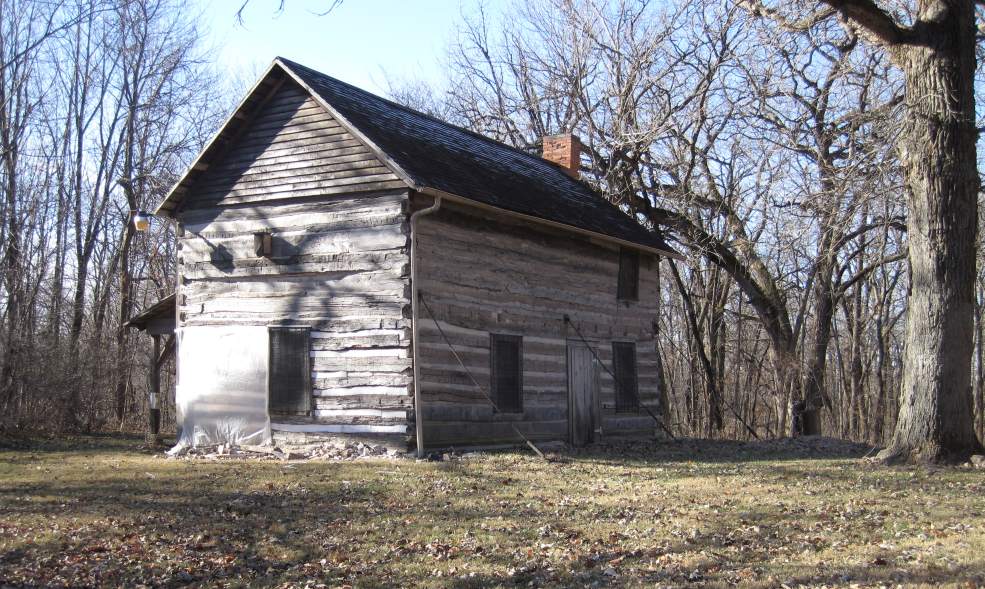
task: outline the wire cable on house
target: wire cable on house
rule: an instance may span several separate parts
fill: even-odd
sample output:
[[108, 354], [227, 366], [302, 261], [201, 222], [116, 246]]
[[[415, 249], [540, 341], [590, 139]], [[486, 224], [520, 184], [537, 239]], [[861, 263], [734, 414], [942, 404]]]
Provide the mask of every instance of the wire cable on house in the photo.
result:
[[[596, 360], [617, 383], [618, 381], [615, 375], [601, 360], [587, 340], [585, 340], [577, 326], [573, 323], [568, 315], [564, 315], [565, 322], [572, 326], [579, 338], [588, 348]], [[744, 421], [731, 404], [726, 401], [726, 406], [737, 420], [744, 425], [751, 434], [757, 439], [760, 439], [755, 430]], [[645, 410], [672, 439], [677, 439], [663, 423], [645, 406], [641, 404], [639, 406]]]
[[[484, 396], [496, 412], [500, 412], [499, 408], [487, 390], [480, 384], [466, 365], [445, 333], [439, 322], [435, 317], [422, 292], [418, 292], [419, 299], [431, 319], [434, 323], [439, 333], [447, 346], [448, 346], [456, 360], [465, 372], [473, 384]], [[530, 439], [526, 436], [511, 422], [510, 426], [513, 430], [525, 443], [529, 447], [541, 458], [547, 460], [546, 456], [533, 443]]]
[[[573, 328], [576, 334], [583, 344], [588, 348], [595, 360], [612, 378], [614, 383], [621, 385], [621, 382], [616, 376], [601, 359], [591, 344], [583, 336], [577, 326], [566, 313], [563, 317], [564, 321]], [[643, 409], [660, 427], [673, 441], [677, 439], [674, 435], [658, 417], [647, 407], [641, 403], [637, 397], [637, 406]]]

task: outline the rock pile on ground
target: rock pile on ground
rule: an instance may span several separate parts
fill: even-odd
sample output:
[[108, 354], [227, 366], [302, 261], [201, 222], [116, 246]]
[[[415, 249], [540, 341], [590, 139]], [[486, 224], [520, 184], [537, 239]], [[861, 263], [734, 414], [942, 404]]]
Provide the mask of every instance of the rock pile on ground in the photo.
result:
[[167, 453], [169, 458], [180, 459], [198, 459], [213, 460], [236, 459], [293, 461], [302, 460], [327, 460], [392, 459], [402, 458], [406, 453], [385, 446], [356, 442], [333, 441], [299, 446], [258, 446], [225, 444], [190, 447], [176, 447]]
[[[860, 458], [873, 455], [876, 449], [869, 446], [848, 441], [816, 436], [805, 436], [796, 438], [744, 441], [720, 441], [685, 439], [673, 440], [608, 439], [584, 448], [572, 448], [560, 443], [538, 445], [549, 461], [565, 461], [579, 457], [608, 456], [618, 455], [626, 459], [650, 459], [658, 456], [663, 460], [678, 458], [683, 460], [730, 461], [749, 459], [785, 459]], [[175, 448], [168, 452], [170, 458], [215, 460], [242, 459], [291, 461], [313, 460], [332, 461], [414, 458], [414, 452], [403, 451], [369, 441], [347, 440], [342, 437], [315, 442], [293, 443], [278, 441], [270, 446], [220, 445]], [[426, 457], [418, 460], [447, 461], [472, 458], [474, 452], [459, 453], [454, 451], [428, 452]]]
[[382, 445], [370, 444], [362, 442], [350, 442], [336, 441], [296, 448], [290, 451], [303, 453], [310, 459], [349, 460], [374, 457], [384, 457], [395, 458], [404, 456], [406, 453]]

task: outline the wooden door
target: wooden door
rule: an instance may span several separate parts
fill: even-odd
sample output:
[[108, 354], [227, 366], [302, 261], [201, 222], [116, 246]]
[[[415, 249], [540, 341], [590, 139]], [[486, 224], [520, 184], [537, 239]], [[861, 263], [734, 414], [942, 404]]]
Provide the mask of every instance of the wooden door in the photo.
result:
[[598, 372], [597, 365], [591, 350], [582, 341], [570, 340], [567, 346], [567, 361], [569, 404], [569, 433], [572, 446], [583, 446], [595, 440], [595, 432], [599, 424], [598, 395]]

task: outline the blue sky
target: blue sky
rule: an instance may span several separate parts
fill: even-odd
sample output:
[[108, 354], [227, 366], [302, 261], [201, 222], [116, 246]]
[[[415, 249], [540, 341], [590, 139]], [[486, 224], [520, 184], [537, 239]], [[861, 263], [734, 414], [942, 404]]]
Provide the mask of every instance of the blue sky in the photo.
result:
[[442, 80], [441, 70], [446, 48], [462, 18], [462, 13], [472, 13], [478, 0], [346, 0], [327, 16], [316, 14], [330, 4], [330, 0], [287, 0], [285, 10], [278, 14], [278, 0], [252, 0], [244, 14], [243, 25], [237, 23], [235, 15], [241, 0], [202, 0], [203, 18], [209, 30], [219, 65], [244, 82], [252, 82], [278, 54], [370, 91], [381, 93], [386, 89], [386, 75], [396, 80], [421, 79], [438, 85]]

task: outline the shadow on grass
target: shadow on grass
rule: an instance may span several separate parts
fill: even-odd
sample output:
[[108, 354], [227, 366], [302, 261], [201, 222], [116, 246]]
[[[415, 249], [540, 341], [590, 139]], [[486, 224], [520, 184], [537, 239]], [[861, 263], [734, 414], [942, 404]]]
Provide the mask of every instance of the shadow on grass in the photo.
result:
[[[569, 571], [560, 579], [546, 579], [536, 571], [511, 577], [503, 575], [477, 575], [470, 577], [448, 580], [444, 586], [454, 589], [483, 589], [491, 587], [518, 586], [545, 586], [637, 587], [641, 585], [710, 587], [730, 586], [781, 586], [776, 582], [761, 580], [755, 581], [738, 576], [722, 579], [713, 574], [706, 574], [697, 569], [687, 573], [672, 573], [665, 570], [655, 570], [642, 572], [632, 575], [607, 576], [601, 568], [596, 571]], [[782, 586], [804, 587], [874, 586], [878, 587], [901, 586], [935, 586], [958, 579], [967, 579], [965, 586], [974, 587], [985, 583], [985, 561], [978, 561], [971, 565], [955, 567], [946, 571], [936, 571], [925, 568], [901, 569], [890, 567], [836, 567], [829, 570], [795, 570]]]
[[598, 460], [614, 464], [685, 462], [725, 464], [738, 464], [750, 462], [778, 461], [858, 459], [874, 453], [875, 447], [834, 438], [806, 436], [805, 437], [755, 441], [744, 441], [693, 439], [663, 440], [645, 439], [614, 439], [579, 449], [570, 449], [562, 454], [572, 459], [583, 459]]
[[[737, 571], [745, 567], [765, 568], [781, 553], [774, 551], [806, 536], [818, 536], [829, 515], [801, 509], [779, 510], [765, 505], [739, 510], [720, 507], [713, 517], [697, 503], [716, 499], [700, 487], [685, 487], [652, 507], [674, 508], [699, 517], [700, 532], [693, 537], [672, 536], [660, 513], [636, 507], [640, 516], [666, 528], [646, 541], [661, 548], [633, 556], [635, 536], [595, 543], [597, 528], [622, 525], [622, 506], [599, 501], [595, 477], [601, 477], [620, 494], [629, 492], [620, 477], [631, 469], [694, 463], [731, 467], [752, 462], [857, 459], [866, 447], [820, 440], [747, 443], [693, 440], [612, 442], [563, 454], [569, 461], [554, 465], [507, 453], [492, 460], [459, 460], [441, 463], [384, 462], [304, 463], [124, 460], [122, 469], [105, 460], [86, 475], [74, 469], [89, 465], [84, 459], [60, 472], [61, 480], [26, 477], [21, 483], [0, 484], [0, 523], [41, 528], [60, 517], [62, 529], [0, 550], [0, 580], [15, 574], [33, 575], [36, 585], [56, 584], [57, 574], [77, 585], [127, 585], [146, 580], [163, 587], [234, 580], [253, 586], [280, 585], [316, 579], [331, 585], [346, 582], [359, 587], [433, 586], [471, 588], [520, 585], [583, 586], [742, 584]], [[858, 563], [825, 568], [792, 564], [777, 583], [756, 579], [765, 585], [936, 583], [961, 579], [980, 583], [985, 564], [977, 557], [952, 569], [929, 569], [915, 562], [868, 566]], [[108, 437], [50, 445], [50, 452], [105, 453], [124, 459], [142, 440], [132, 437]], [[578, 534], [577, 561], [526, 556], [528, 549], [544, 542], [566, 542], [564, 535], [545, 537], [537, 530], [547, 524]], [[455, 544], [474, 531], [504, 544], [449, 561], [446, 552], [432, 552], [430, 544]], [[717, 565], [653, 566], [662, 555], [698, 560], [695, 554], [715, 554], [739, 544], [743, 549], [723, 556]], [[438, 578], [431, 571], [470, 560], [492, 569]], [[792, 478], [816, 475], [810, 464], [769, 464], [766, 468]], [[862, 533], [857, 510], [842, 523], [844, 537]], [[528, 485], [539, 480], [558, 485], [539, 493]], [[828, 468], [823, 476], [852, 478], [852, 470], [832, 473]], [[580, 500], [562, 507], [558, 496], [570, 494]], [[630, 571], [608, 562], [622, 558], [624, 565], [641, 566]], [[50, 466], [62, 456], [38, 454]], [[483, 523], [511, 531], [478, 531]], [[763, 532], [741, 536], [754, 522]], [[822, 549], [838, 538], [831, 537], [822, 540]], [[604, 468], [586, 470], [587, 462]]]
[[[214, 464], [204, 463], [159, 476], [140, 467], [130, 467], [80, 480], [47, 480], [0, 486], [0, 520], [10, 534], [36, 535], [29, 540], [6, 544], [11, 548], [0, 553], [0, 581], [16, 580], [18, 574], [40, 586], [58, 585], [60, 577], [71, 579], [73, 586], [102, 585], [131, 585], [148, 579], [153, 585], [170, 586], [232, 578], [263, 582], [264, 578], [279, 579], [290, 568], [298, 578], [309, 576], [330, 580], [340, 578], [330, 571], [304, 571], [297, 567], [310, 564], [314, 557], [335, 550], [331, 542], [319, 542], [317, 530], [328, 531], [358, 522], [365, 527], [382, 492], [373, 485], [321, 479], [310, 489], [297, 483], [287, 484], [277, 476], [282, 465]], [[76, 532], [49, 530], [47, 521], [70, 513]], [[266, 467], [262, 474], [249, 467]]]
[[159, 448], [149, 448], [146, 444], [143, 435], [138, 434], [109, 432], [93, 434], [71, 434], [14, 436], [0, 437], [0, 452], [16, 452], [51, 453], [82, 452], [106, 454], [124, 452], [157, 453], [173, 444], [173, 438], [165, 439]]

